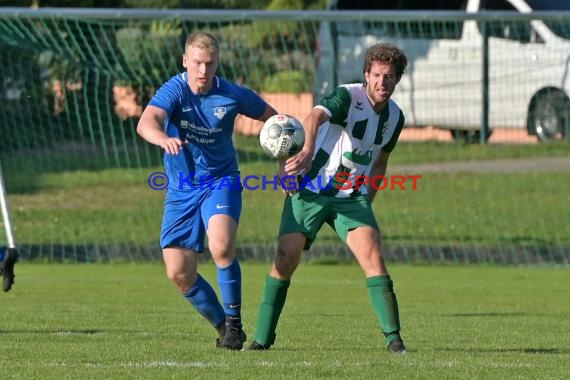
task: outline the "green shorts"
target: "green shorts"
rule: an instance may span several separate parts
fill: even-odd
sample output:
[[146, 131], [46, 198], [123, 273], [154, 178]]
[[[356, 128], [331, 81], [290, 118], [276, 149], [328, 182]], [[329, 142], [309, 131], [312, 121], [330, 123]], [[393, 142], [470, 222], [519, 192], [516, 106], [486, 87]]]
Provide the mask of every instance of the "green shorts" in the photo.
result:
[[322, 225], [326, 222], [332, 227], [340, 238], [345, 242], [349, 231], [362, 226], [368, 226], [379, 229], [367, 195], [362, 195], [354, 197], [341, 198], [322, 195], [306, 190], [302, 190], [295, 194], [285, 199], [279, 232], [279, 236], [291, 233], [302, 233], [307, 239], [305, 250], [309, 249]]

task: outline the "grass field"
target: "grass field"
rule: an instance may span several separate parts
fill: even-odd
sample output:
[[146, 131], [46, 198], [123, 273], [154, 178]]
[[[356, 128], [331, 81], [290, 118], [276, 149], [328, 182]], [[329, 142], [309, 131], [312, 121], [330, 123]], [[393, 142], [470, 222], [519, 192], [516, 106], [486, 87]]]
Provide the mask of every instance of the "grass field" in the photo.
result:
[[[164, 276], [162, 264], [35, 264], [23, 262], [16, 267], [17, 281], [11, 293], [0, 294], [0, 378], [82, 379], [123, 378], [152, 379], [175, 378], [206, 379], [309, 379], [318, 378], [373, 379], [560, 379], [567, 376], [570, 347], [570, 307], [567, 289], [568, 270], [511, 267], [391, 265], [391, 272], [399, 299], [404, 336], [409, 348], [408, 355], [390, 355], [384, 351], [360, 270], [356, 265], [302, 265], [294, 277], [278, 332], [277, 344], [268, 352], [227, 352], [214, 349], [215, 333], [193, 310]], [[246, 332], [252, 337], [264, 278], [268, 265], [243, 263], [244, 320]], [[210, 281], [216, 277], [209, 262], [201, 266], [201, 272]]]
[[[121, 151], [102, 156], [98, 150], [84, 152], [82, 148], [37, 151], [26, 154], [21, 153], [1, 158], [9, 193], [18, 244], [22, 245], [69, 246], [108, 244], [157, 245], [164, 192], [151, 190], [146, 182], [151, 173], [162, 170], [157, 152], [149, 149], [148, 144], [141, 144], [137, 151]], [[393, 245], [452, 245], [456, 246], [478, 244], [488, 247], [514, 245], [560, 251], [570, 246], [570, 210], [562, 206], [570, 202], [567, 186], [570, 181], [570, 172], [513, 172], [481, 173], [466, 171], [452, 172], [436, 172], [423, 173], [417, 191], [384, 191], [373, 205], [384, 230], [385, 240]], [[470, 145], [426, 142], [399, 144], [391, 159], [391, 165], [430, 164], [436, 168], [439, 162], [469, 162], [536, 157], [568, 157], [568, 143], [525, 145]], [[244, 206], [238, 239], [240, 244], [266, 244], [274, 240], [283, 199], [280, 191], [244, 191]], [[261, 154], [256, 138], [237, 137], [242, 175], [274, 175], [276, 165]], [[325, 228], [318, 242], [338, 241], [332, 230]]]

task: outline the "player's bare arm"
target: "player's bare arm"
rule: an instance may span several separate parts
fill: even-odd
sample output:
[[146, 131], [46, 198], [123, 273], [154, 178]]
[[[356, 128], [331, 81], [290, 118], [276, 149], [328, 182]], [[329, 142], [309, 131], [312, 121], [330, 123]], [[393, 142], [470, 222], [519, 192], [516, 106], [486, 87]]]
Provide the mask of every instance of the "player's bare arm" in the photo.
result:
[[328, 114], [320, 108], [314, 108], [307, 116], [304, 121], [303, 124], [305, 131], [305, 142], [301, 151], [296, 155], [288, 159], [285, 163], [284, 169], [287, 174], [292, 175], [308, 173], [311, 168], [312, 158], [313, 158], [317, 133], [319, 126], [329, 120]]
[[[369, 175], [370, 178], [374, 178], [377, 176], [385, 176], [389, 159], [390, 153], [380, 150], [372, 164], [371, 169]], [[374, 187], [371, 183], [367, 183], [367, 190], [370, 202], [372, 202], [376, 196], [377, 190], [380, 187], [382, 179], [378, 179]]]
[[185, 143], [176, 137], [170, 137], [163, 131], [163, 124], [167, 117], [167, 112], [156, 106], [149, 105], [145, 109], [141, 117], [137, 126], [137, 133], [148, 142], [161, 147], [163, 149], [168, 153], [176, 155], [180, 152], [181, 148]]

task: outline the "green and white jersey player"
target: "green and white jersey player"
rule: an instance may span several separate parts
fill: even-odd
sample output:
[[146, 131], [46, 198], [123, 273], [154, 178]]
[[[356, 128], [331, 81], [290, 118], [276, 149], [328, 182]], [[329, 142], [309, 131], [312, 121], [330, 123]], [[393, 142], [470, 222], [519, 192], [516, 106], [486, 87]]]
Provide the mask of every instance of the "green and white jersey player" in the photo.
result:
[[[278, 320], [285, 302], [291, 278], [299, 263], [303, 250], [309, 248], [323, 224], [328, 223], [348, 246], [362, 268], [374, 311], [378, 319], [388, 351], [402, 353], [406, 351], [401, 335], [398, 306], [392, 280], [389, 275], [381, 251], [381, 236], [371, 205], [379, 186], [349, 187], [334, 183], [323, 190], [316, 186], [306, 186], [299, 191], [295, 189], [287, 190], [280, 226], [277, 253], [271, 270], [266, 279], [256, 327], [255, 338], [249, 349], [268, 349], [275, 341]], [[306, 135], [303, 150], [280, 165], [280, 176], [308, 175], [314, 182], [320, 177], [337, 177], [337, 173], [344, 173], [354, 181], [359, 174], [373, 177], [385, 175], [389, 156], [397, 141], [404, 122], [404, 115], [395, 102], [390, 99], [407, 66], [407, 59], [404, 53], [394, 45], [381, 43], [370, 47], [366, 53], [363, 70], [365, 83], [340, 86], [309, 113], [303, 122]]]
[[379, 157], [380, 150], [388, 154], [394, 149], [404, 123], [404, 114], [392, 99], [387, 99], [382, 108], [374, 105], [368, 100], [368, 90], [365, 84], [359, 83], [342, 85], [336, 88], [330, 96], [323, 99], [320, 104], [315, 107], [314, 113], [328, 120], [323, 123], [318, 127], [311, 169], [300, 183], [305, 189], [339, 197], [353, 196], [360, 194], [367, 194], [367, 186], [361, 186], [366, 178], [372, 178], [370, 171], [373, 167], [372, 162], [375, 157]]

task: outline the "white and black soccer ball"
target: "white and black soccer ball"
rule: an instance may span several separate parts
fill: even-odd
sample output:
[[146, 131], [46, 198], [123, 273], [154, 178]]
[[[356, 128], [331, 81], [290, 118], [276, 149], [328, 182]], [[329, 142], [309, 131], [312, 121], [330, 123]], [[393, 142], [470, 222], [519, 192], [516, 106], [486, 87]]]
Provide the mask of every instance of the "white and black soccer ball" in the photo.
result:
[[286, 158], [296, 154], [302, 149], [305, 139], [305, 134], [302, 123], [294, 117], [286, 114], [277, 114], [266, 120], [260, 132], [259, 138], [262, 149], [271, 157], [277, 159]]

